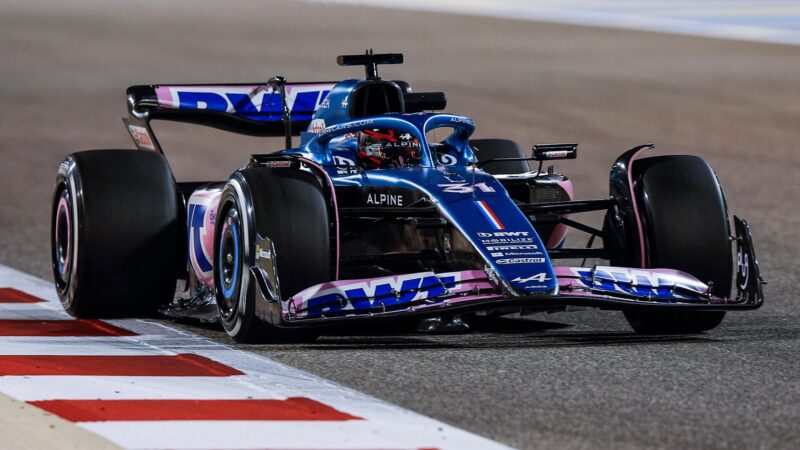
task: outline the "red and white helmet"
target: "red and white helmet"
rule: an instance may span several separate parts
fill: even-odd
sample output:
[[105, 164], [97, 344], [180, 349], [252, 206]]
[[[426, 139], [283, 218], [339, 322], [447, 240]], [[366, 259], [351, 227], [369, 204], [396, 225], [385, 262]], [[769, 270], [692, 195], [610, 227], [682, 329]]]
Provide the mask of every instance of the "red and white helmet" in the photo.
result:
[[408, 133], [404, 133], [391, 129], [386, 130], [375, 129], [360, 132], [358, 138], [358, 148], [357, 157], [359, 165], [368, 169], [395, 168], [420, 165], [422, 148], [419, 140]]

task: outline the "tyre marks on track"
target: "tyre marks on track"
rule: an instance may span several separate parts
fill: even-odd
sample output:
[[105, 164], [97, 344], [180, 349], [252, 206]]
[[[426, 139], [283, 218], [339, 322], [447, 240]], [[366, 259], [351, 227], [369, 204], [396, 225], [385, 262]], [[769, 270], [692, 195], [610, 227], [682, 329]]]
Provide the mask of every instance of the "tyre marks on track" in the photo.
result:
[[77, 320], [67, 317], [56, 300], [50, 284], [0, 265], [0, 392], [60, 417], [126, 448], [190, 448], [419, 449], [490, 449], [507, 447], [262, 357], [231, 348], [151, 320]]

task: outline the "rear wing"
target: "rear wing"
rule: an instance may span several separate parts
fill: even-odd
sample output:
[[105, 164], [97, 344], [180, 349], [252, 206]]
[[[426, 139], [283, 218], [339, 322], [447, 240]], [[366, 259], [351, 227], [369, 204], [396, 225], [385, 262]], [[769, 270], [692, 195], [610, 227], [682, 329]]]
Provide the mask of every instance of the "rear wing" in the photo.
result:
[[[287, 83], [283, 77], [273, 77], [267, 83], [255, 84], [141, 85], [129, 87], [127, 91], [129, 118], [123, 119], [131, 136], [138, 148], [163, 152], [152, 130], [150, 120], [163, 120], [197, 124], [245, 135], [265, 137], [286, 137], [286, 148], [292, 148], [291, 136], [297, 136], [308, 128], [316, 111], [324, 105], [328, 95], [337, 83], [333, 82], [309, 82]], [[403, 81], [393, 81], [400, 87], [402, 95], [399, 112], [413, 113], [431, 110], [443, 110], [446, 106], [446, 98], [443, 92], [412, 92], [410, 85]]]
[[162, 152], [149, 123], [155, 119], [198, 124], [236, 133], [254, 136], [286, 136], [288, 142], [291, 136], [306, 130], [314, 114], [336, 83], [332, 82], [288, 83], [281, 77], [275, 77], [267, 83], [255, 84], [152, 85], [131, 86], [127, 91], [129, 118], [124, 120], [137, 147]]

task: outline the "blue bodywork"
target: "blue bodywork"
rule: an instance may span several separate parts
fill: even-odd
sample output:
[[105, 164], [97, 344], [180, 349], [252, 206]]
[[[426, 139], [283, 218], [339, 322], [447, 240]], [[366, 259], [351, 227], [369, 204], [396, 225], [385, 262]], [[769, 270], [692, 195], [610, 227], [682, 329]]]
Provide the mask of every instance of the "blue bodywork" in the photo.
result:
[[[357, 84], [357, 80], [350, 80], [339, 84], [331, 91], [314, 118], [323, 120], [329, 125], [317, 133], [303, 133], [300, 147], [281, 152], [285, 154], [302, 156], [314, 161], [323, 167], [331, 177], [335, 186], [375, 187], [416, 190], [423, 193], [437, 205], [442, 215], [470, 241], [499, 279], [511, 293], [523, 296], [557, 294], [558, 286], [554, 270], [543, 243], [528, 219], [519, 209], [501, 184], [493, 176], [470, 164], [477, 161], [469, 145], [469, 138], [475, 128], [473, 120], [464, 116], [441, 113], [393, 114], [353, 119], [349, 117], [346, 106], [347, 95]], [[410, 134], [422, 143], [423, 154], [421, 164], [415, 167], [359, 171], [343, 170], [342, 165], [355, 165], [352, 135], [358, 132], [373, 129], [391, 129]], [[425, 137], [431, 130], [447, 128], [450, 135], [440, 143], [435, 152]], [[514, 256], [509, 258], [508, 249]]]
[[[371, 78], [346, 80], [338, 83], [288, 83], [283, 97], [267, 85], [141, 86], [129, 89], [130, 116], [146, 127], [133, 131], [151, 133], [146, 121], [159, 117], [202, 124], [252, 135], [270, 136], [296, 132], [284, 120], [287, 112], [294, 124], [309, 122], [298, 146], [274, 154], [253, 156], [284, 160], [279, 167], [290, 167], [286, 159], [307, 161], [314, 171], [325, 171], [331, 180], [331, 198], [337, 198], [337, 189], [357, 188], [363, 192], [417, 192], [434, 204], [443, 218], [459, 231], [483, 259], [483, 267], [446, 273], [422, 272], [396, 274], [366, 279], [339, 279], [309, 287], [298, 293], [287, 293], [280, 305], [266, 300], [259, 304], [274, 325], [285, 326], [292, 322], [323, 322], [352, 315], [364, 317], [439, 313], [439, 308], [472, 310], [510, 306], [548, 309], [558, 304], [617, 308], [649, 307], [714, 309], [757, 308], [763, 301], [759, 273], [747, 224], [736, 218], [736, 233], [741, 264], [736, 299], [712, 297], [709, 287], [686, 273], [659, 269], [613, 267], [577, 268], [554, 268], [544, 244], [531, 223], [497, 178], [479, 168], [469, 140], [476, 127], [469, 117], [445, 113], [389, 113], [364, 117], [352, 117], [353, 111], [375, 111], [366, 101], [353, 108], [350, 100], [367, 99], [356, 92], [374, 82], [403, 96], [398, 110], [403, 110], [407, 91], [402, 93], [400, 84]], [[358, 167], [357, 136], [362, 130], [391, 129], [419, 140], [422, 154], [418, 166], [367, 170]], [[622, 155], [612, 171], [612, 194], [626, 212], [635, 192], [628, 182], [628, 170], [641, 146]], [[202, 209], [189, 209], [190, 233], [198, 233], [204, 222]], [[638, 218], [635, 211], [613, 230], [623, 234]], [[252, 276], [267, 278], [258, 267], [251, 267]], [[213, 266], [205, 257], [200, 261], [201, 271]], [[178, 116], [174, 110], [192, 110], [192, 115]], [[265, 299], [271, 295], [260, 283], [259, 289]], [[367, 207], [408, 206], [373, 204]], [[447, 137], [428, 140], [431, 135]], [[195, 114], [204, 109], [209, 114]]]

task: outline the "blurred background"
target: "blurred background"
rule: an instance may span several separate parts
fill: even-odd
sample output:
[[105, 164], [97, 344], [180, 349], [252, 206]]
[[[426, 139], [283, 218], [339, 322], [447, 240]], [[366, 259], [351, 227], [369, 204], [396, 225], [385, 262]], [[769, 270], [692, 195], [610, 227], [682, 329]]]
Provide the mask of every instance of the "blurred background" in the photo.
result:
[[[659, 153], [690, 153], [705, 157], [718, 172], [733, 212], [750, 220], [767, 287], [767, 305], [757, 313], [731, 316], [719, 330], [721, 341], [663, 349], [653, 347], [621, 356], [604, 348], [548, 356], [537, 353], [538, 344], [519, 336], [475, 344], [478, 350], [442, 361], [442, 353], [426, 353], [400, 362], [382, 351], [360, 353], [341, 347], [282, 356], [285, 361], [339, 381], [516, 446], [533, 443], [573, 446], [789, 446], [800, 443], [797, 427], [800, 386], [797, 378], [798, 318], [796, 303], [800, 176], [800, 47], [797, 2], [522, 2], [387, 2], [391, 9], [368, 6], [380, 2], [186, 1], [0, 0], [0, 262], [50, 280], [49, 231], [51, 192], [57, 167], [67, 153], [88, 148], [133, 148], [120, 119], [126, 115], [125, 88], [135, 84], [259, 82], [278, 74], [292, 81], [327, 81], [362, 76], [362, 68], [336, 66], [335, 55], [365, 51], [405, 53], [405, 65], [383, 67], [383, 77], [408, 81], [418, 91], [445, 91], [450, 111], [474, 117], [480, 138], [510, 138], [527, 147], [535, 143], [579, 142], [579, 159], [555, 165], [573, 179], [578, 198], [600, 198], [608, 194], [608, 172], [615, 157], [633, 146], [653, 141]], [[252, 153], [279, 150], [282, 140], [249, 138], [186, 125], [156, 123], [156, 132], [180, 180], [225, 178]], [[412, 372], [419, 382], [440, 377], [458, 377], [491, 360], [490, 367], [432, 395], [421, 395], [411, 381], [388, 393], [373, 384], [356, 381], [358, 370], [377, 378]], [[620, 318], [609, 314], [575, 315], [579, 332], [582, 324], [614, 333], [628, 329]], [[541, 376], [547, 393], [514, 394], [519, 386]], [[505, 369], [508, 385], [486, 383]], [[648, 376], [662, 383], [659, 389], [640, 381]], [[681, 433], [666, 431], [664, 423], [680, 424]], [[600, 345], [616, 345], [617, 340], [595, 336]], [[550, 373], [533, 361], [550, 360]], [[585, 377], [571, 378], [585, 367], [592, 368]], [[747, 428], [735, 427], [746, 416], [751, 422]], [[488, 351], [511, 346], [512, 354]], [[505, 401], [483, 411], [483, 406], [498, 399]], [[595, 380], [617, 373], [607, 384]], [[592, 345], [564, 338], [569, 345]], [[479, 403], [469, 402], [482, 389]]]

